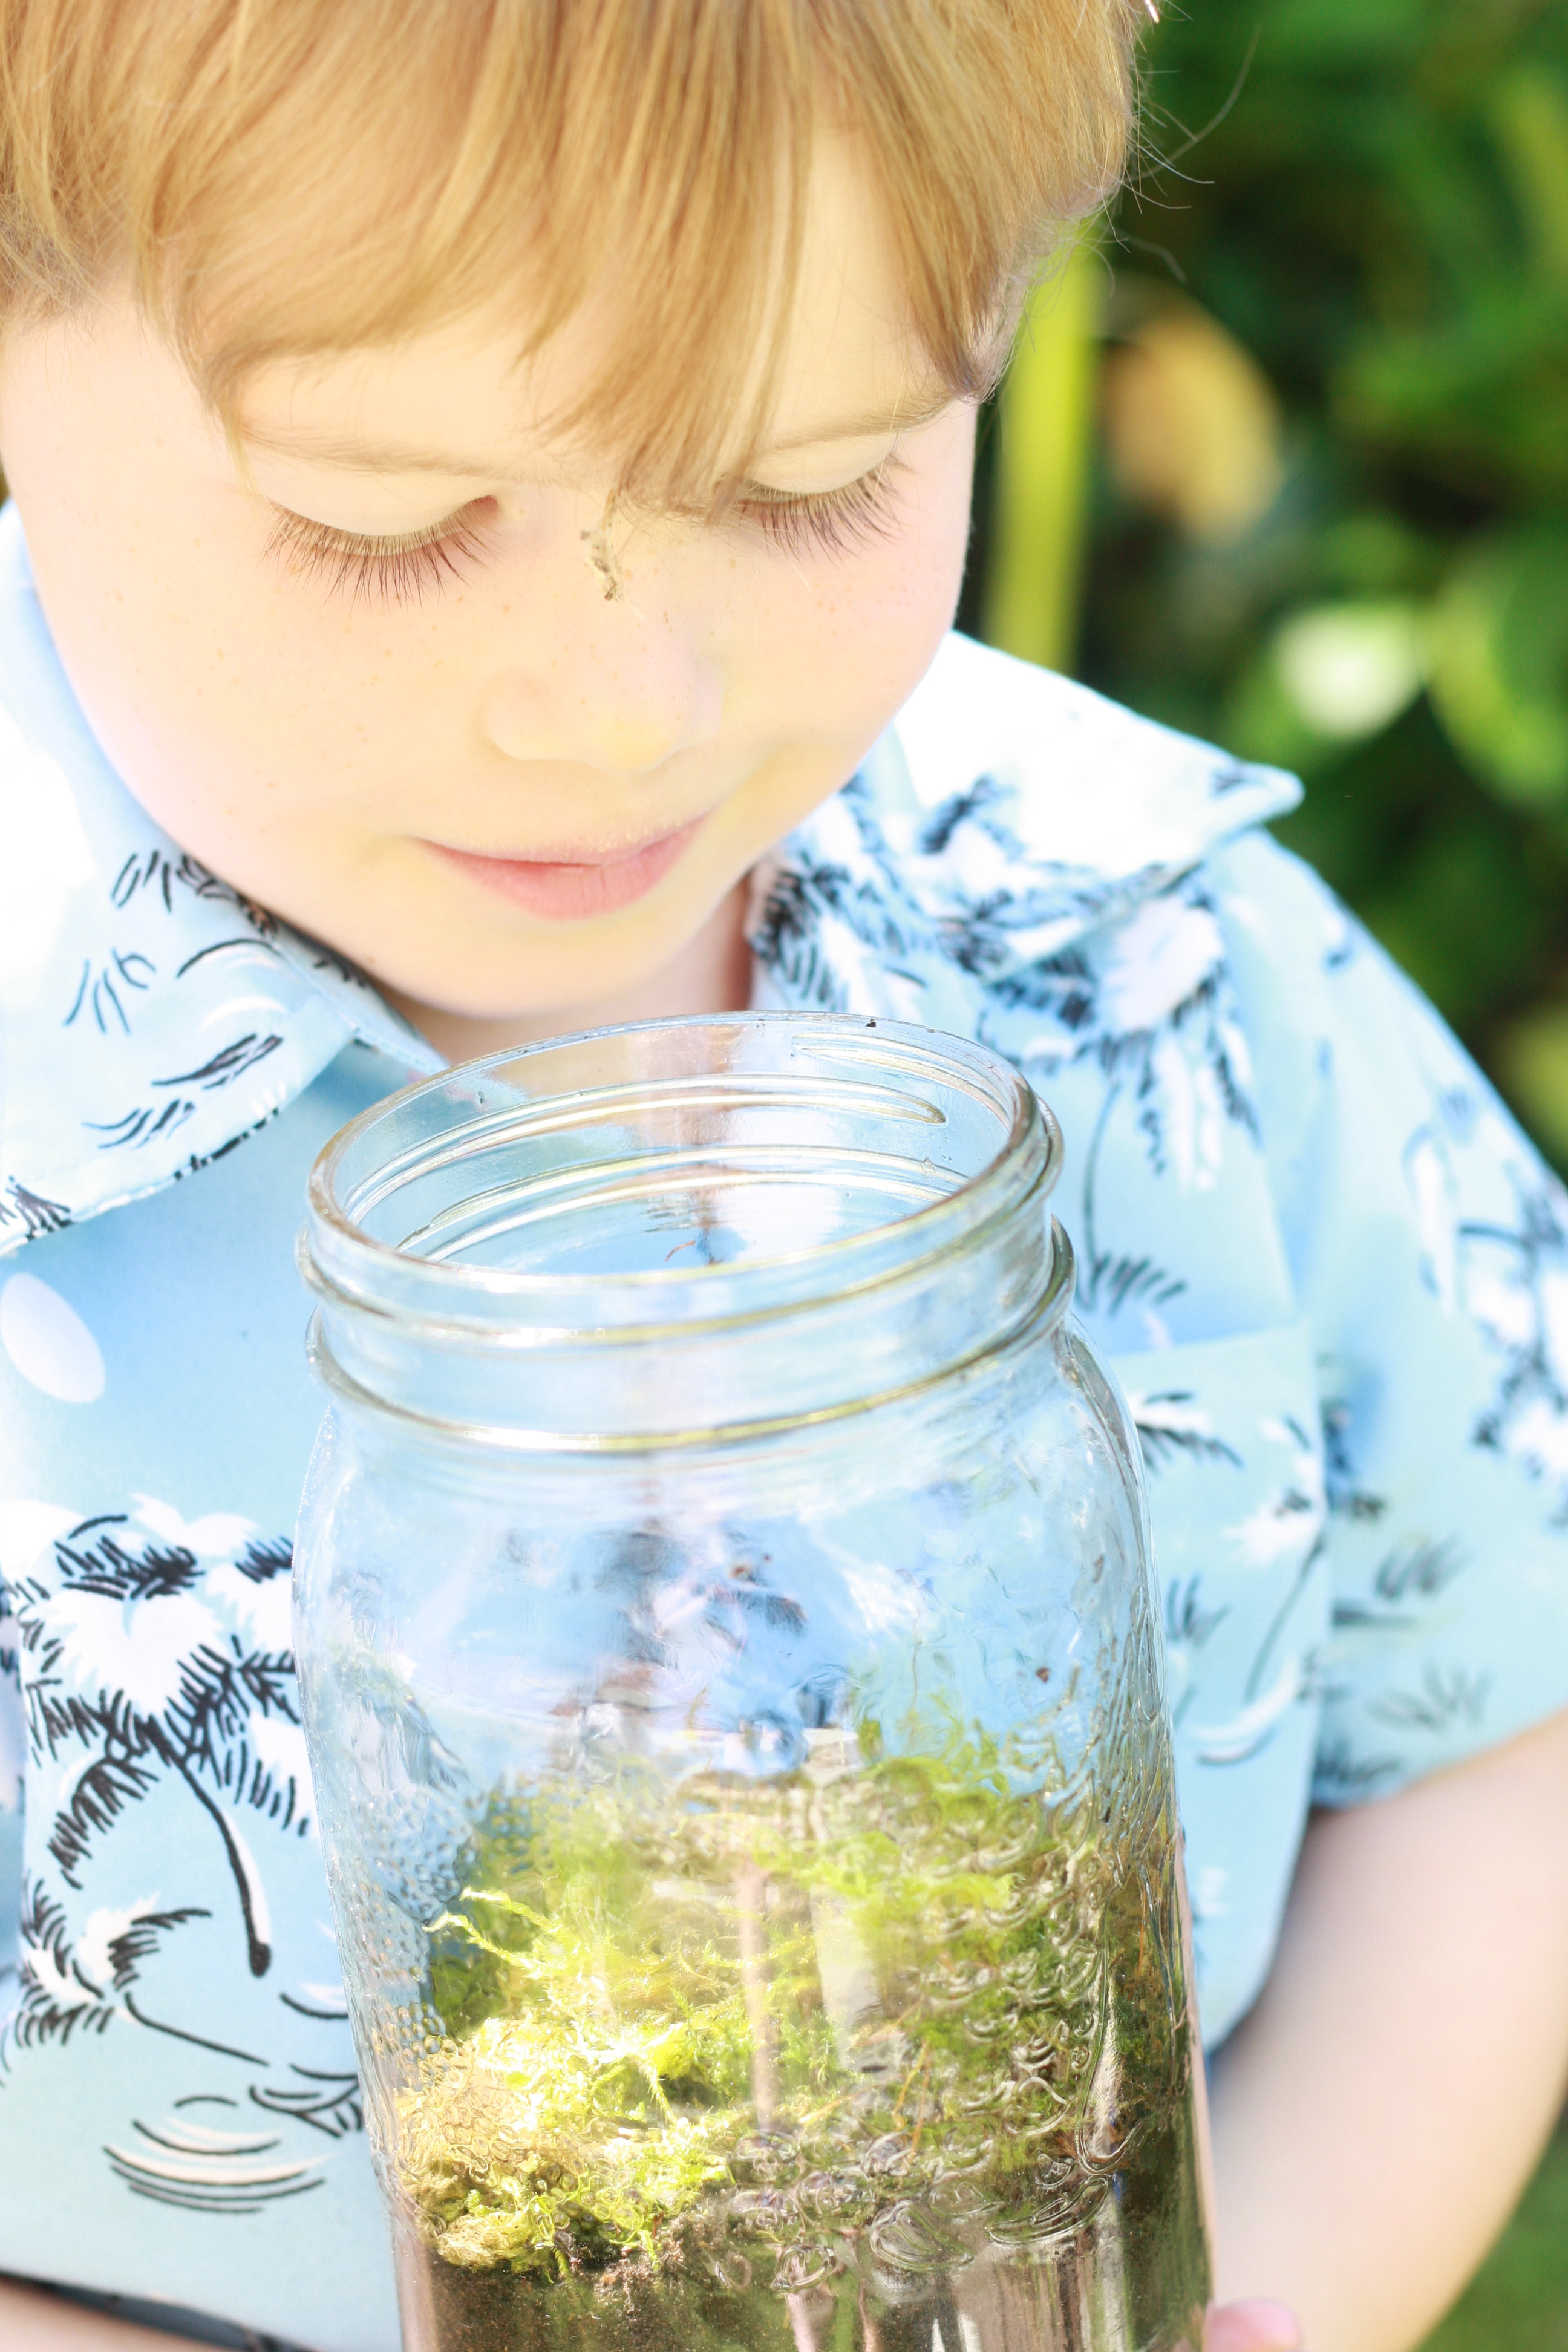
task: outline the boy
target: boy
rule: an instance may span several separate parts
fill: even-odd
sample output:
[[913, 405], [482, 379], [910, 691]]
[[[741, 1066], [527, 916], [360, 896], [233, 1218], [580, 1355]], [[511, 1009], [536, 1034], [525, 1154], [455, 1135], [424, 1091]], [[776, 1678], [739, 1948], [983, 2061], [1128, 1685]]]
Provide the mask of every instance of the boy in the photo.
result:
[[[1215, 2100], [1222, 2295], [1289, 2297], [1318, 2352], [1391, 2352], [1415, 2340], [1479, 2258], [1551, 2126], [1568, 2059], [1567, 1274], [1562, 1196], [1457, 1046], [1316, 884], [1255, 830], [1294, 790], [946, 635], [963, 562], [973, 409], [1050, 237], [1111, 184], [1126, 131], [1132, 10], [1119, 0], [5, 0], [0, 450], [16, 502], [4, 524], [3, 1234], [26, 1251], [0, 1294], [0, 1543], [17, 1784], [4, 1916], [18, 1931], [0, 2104], [0, 2268], [171, 2305], [334, 2352], [390, 2352], [396, 2328], [331, 1951], [288, 1653], [287, 1537], [315, 1418], [286, 1254], [310, 1158], [347, 1115], [439, 1060], [605, 1021], [763, 1003], [834, 1003], [980, 1034], [1019, 1061], [1062, 1118], [1083, 1314], [1135, 1402], [1151, 1465]], [[0, 2287], [8, 2341], [112, 2352], [122, 2322]], [[1297, 2341], [1277, 2305], [1216, 2314], [1212, 2347]]]

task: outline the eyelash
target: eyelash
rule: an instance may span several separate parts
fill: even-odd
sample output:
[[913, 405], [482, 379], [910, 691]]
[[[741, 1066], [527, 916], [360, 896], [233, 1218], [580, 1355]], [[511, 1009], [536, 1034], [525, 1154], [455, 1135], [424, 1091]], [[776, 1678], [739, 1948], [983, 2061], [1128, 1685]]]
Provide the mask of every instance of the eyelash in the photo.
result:
[[459, 565], [482, 552], [483, 540], [478, 514], [467, 508], [421, 530], [389, 536], [371, 536], [341, 530], [279, 508], [265, 552], [307, 579], [324, 579], [331, 592], [346, 593], [353, 602], [418, 604], [427, 590], [439, 590], [447, 577], [460, 577]]
[[896, 455], [888, 458], [876, 470], [836, 489], [825, 493], [754, 495], [738, 501], [736, 510], [757, 527], [775, 550], [794, 556], [815, 551], [837, 556], [868, 541], [886, 537], [892, 526], [896, 504], [896, 482], [904, 467]]
[[[377, 537], [343, 530], [279, 508], [265, 553], [308, 579], [325, 579], [329, 592], [345, 593], [354, 602], [414, 604], [461, 575], [461, 565], [485, 552], [481, 515], [467, 508], [419, 531]], [[836, 556], [887, 534], [892, 524], [895, 499], [892, 483], [903, 467], [895, 456], [868, 475], [824, 493], [753, 495], [737, 499], [731, 512], [754, 526], [776, 551], [796, 557], [814, 551]]]

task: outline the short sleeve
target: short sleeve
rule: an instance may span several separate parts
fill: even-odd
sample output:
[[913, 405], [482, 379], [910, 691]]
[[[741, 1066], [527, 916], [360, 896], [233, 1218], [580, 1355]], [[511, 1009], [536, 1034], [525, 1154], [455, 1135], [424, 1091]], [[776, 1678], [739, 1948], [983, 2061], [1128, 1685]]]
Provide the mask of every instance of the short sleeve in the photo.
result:
[[1214, 860], [1214, 881], [1251, 1047], [1261, 1130], [1280, 1227], [1314, 1349], [1324, 1435], [1331, 1612], [1313, 1795], [1332, 1806], [1379, 1794], [1503, 1740], [1568, 1705], [1568, 1196], [1432, 1007], [1308, 869], [1263, 835], [1250, 835]]

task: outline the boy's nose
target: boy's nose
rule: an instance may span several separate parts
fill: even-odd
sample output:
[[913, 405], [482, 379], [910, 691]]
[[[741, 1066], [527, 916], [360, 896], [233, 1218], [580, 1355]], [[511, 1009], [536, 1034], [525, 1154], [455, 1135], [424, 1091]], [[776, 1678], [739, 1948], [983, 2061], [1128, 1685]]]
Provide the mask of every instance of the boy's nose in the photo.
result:
[[490, 679], [482, 696], [480, 718], [486, 738], [511, 760], [575, 764], [621, 777], [656, 771], [677, 753], [710, 740], [720, 726], [723, 690], [718, 666], [664, 625], [622, 612], [616, 646], [563, 647], [553, 658], [510, 667]]

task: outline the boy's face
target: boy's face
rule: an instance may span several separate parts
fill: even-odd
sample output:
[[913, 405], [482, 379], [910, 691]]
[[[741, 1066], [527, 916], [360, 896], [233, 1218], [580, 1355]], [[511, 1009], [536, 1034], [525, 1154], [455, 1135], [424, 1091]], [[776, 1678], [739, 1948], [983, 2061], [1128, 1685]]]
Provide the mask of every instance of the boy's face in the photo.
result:
[[80, 318], [15, 333], [0, 371], [0, 456], [22, 512], [40, 594], [67, 668], [95, 732], [134, 794], [179, 843], [237, 888], [364, 966], [414, 1007], [560, 1028], [574, 1010], [635, 996], [734, 904], [735, 885], [763, 851], [844, 782], [926, 668], [953, 613], [966, 539], [973, 415], [961, 403], [933, 408], [929, 377], [900, 328], [900, 291], [848, 142], [837, 142], [815, 173], [808, 242], [769, 449], [750, 467], [742, 508], [721, 526], [605, 514], [611, 471], [554, 445], [535, 420], [559, 412], [594, 357], [590, 328], [579, 321], [525, 372], [500, 315], [338, 360], [270, 369], [247, 387], [241, 414], [249, 482], [179, 363], [123, 294]]

